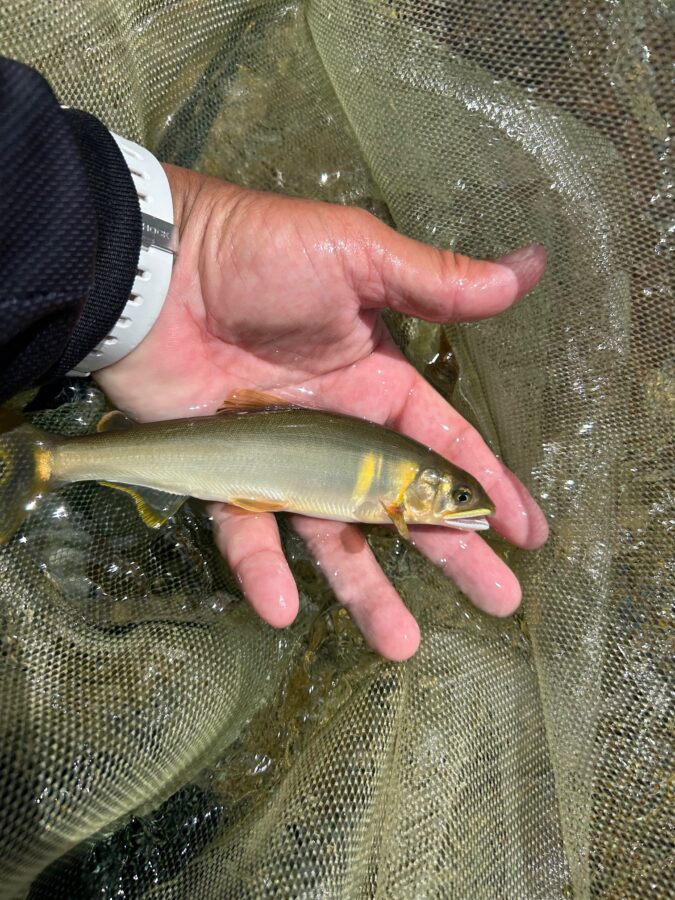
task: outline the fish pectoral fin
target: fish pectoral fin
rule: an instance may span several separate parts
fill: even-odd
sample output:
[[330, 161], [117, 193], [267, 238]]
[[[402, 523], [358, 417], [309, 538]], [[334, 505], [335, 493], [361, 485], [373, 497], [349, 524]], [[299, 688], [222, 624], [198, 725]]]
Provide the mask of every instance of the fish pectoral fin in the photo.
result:
[[294, 404], [279, 397], [252, 389], [240, 389], [229, 394], [218, 409], [218, 413], [233, 413], [267, 409], [267, 410], [289, 408], [294, 408]]
[[177, 495], [146, 487], [101, 481], [101, 485], [126, 493], [133, 499], [140, 517], [147, 526], [157, 528], [166, 523], [166, 521], [178, 511], [188, 497], [184, 495]]
[[135, 424], [133, 420], [119, 410], [113, 410], [104, 414], [97, 423], [96, 427], [96, 431], [100, 433], [116, 431], [125, 431], [129, 429]]
[[265, 500], [259, 500], [247, 498], [232, 498], [227, 501], [230, 504], [251, 512], [279, 512], [286, 509], [286, 505], [283, 501]]
[[380, 501], [383, 508], [401, 536], [406, 540], [410, 539], [408, 528], [404, 518], [404, 507], [400, 504], [386, 504], [382, 501]]

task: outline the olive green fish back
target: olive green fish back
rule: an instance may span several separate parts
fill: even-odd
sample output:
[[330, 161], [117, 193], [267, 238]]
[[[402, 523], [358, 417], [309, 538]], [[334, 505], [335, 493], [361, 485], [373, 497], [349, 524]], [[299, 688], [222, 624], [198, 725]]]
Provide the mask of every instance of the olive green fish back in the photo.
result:
[[[0, 555], [0, 895], [40, 898], [141, 897], [210, 898], [664, 898], [672, 895], [669, 799], [672, 768], [672, 710], [669, 692], [672, 634], [673, 361], [671, 119], [672, 5], [657, 0], [444, 2], [440, 0], [232, 0], [6, 0], [0, 6], [0, 51], [37, 65], [51, 78], [60, 100], [86, 109], [169, 160], [254, 187], [363, 206], [412, 236], [476, 255], [497, 255], [533, 239], [548, 246], [551, 262], [541, 286], [513, 311], [493, 321], [449, 329], [447, 363], [426, 368], [439, 347], [439, 327], [390, 317], [391, 328], [414, 362], [466, 412], [542, 502], [551, 522], [551, 541], [533, 555], [502, 548], [524, 584], [523, 614], [502, 623], [484, 617], [397, 537], [373, 529], [370, 538], [389, 576], [422, 623], [422, 650], [406, 665], [389, 664], [368, 652], [296, 537], [285, 533], [286, 549], [301, 587], [303, 609], [296, 625], [283, 633], [268, 629], [249, 612], [212, 544], [208, 521], [189, 503], [162, 530], [146, 530], [128, 497], [93, 484], [75, 485], [45, 498]], [[35, 424], [61, 434], [90, 430], [104, 408], [100, 393], [78, 382], [60, 396], [55, 409], [31, 416]]]

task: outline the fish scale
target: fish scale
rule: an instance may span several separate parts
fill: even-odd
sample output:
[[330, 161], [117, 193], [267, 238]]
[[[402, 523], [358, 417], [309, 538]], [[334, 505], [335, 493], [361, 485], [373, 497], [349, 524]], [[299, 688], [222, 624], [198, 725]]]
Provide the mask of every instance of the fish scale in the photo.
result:
[[345, 521], [394, 524], [407, 536], [406, 524], [434, 524], [473, 528], [487, 527], [479, 517], [490, 514], [494, 508], [477, 481], [434, 451], [389, 428], [361, 419], [320, 410], [287, 407], [222, 413], [218, 415], [149, 423], [121, 423], [106, 416], [101, 423], [110, 429], [83, 436], [58, 439], [25, 426], [4, 437], [5, 442], [20, 433], [23, 453], [33, 453], [35, 466], [24, 466], [30, 485], [14, 485], [24, 503], [37, 489], [54, 488], [70, 483], [91, 480], [119, 486], [137, 500], [140, 509], [149, 503], [142, 490], [232, 503], [246, 509], [284, 511]]

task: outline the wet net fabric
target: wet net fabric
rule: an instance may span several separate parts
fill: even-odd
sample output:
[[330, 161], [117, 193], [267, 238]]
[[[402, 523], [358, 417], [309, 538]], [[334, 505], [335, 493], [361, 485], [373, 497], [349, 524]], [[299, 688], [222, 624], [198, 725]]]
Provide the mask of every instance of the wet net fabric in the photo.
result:
[[[495, 256], [533, 239], [547, 245], [550, 263], [541, 286], [513, 311], [489, 322], [446, 330], [452, 353], [439, 356], [440, 329], [410, 320], [388, 319], [394, 335], [415, 363], [474, 423], [541, 501], [551, 524], [550, 542], [533, 554], [500, 547], [524, 585], [523, 609], [502, 623], [482, 615], [413, 550], [380, 529], [369, 538], [397, 589], [419, 618], [424, 638], [418, 655], [406, 664], [389, 664], [368, 651], [296, 536], [285, 534], [285, 547], [301, 587], [303, 611], [294, 627], [277, 633], [251, 615], [213, 545], [208, 520], [189, 504], [159, 532], [146, 530], [127, 497], [94, 484], [79, 484], [43, 500], [0, 557], [0, 895], [11, 897], [659, 898], [673, 896], [672, 785], [673, 408], [672, 185], [670, 146], [673, 7], [661, 2], [436, 2], [432, 0], [326, 0], [304, 4], [271, 0], [104, 0], [63, 3], [7, 0], [0, 6], [0, 51], [35, 65], [49, 77], [62, 102], [88, 109], [113, 129], [172, 161], [249, 186], [363, 206], [414, 237], [477, 256]], [[89, 431], [106, 406], [96, 388], [73, 382], [31, 419], [50, 431]]]

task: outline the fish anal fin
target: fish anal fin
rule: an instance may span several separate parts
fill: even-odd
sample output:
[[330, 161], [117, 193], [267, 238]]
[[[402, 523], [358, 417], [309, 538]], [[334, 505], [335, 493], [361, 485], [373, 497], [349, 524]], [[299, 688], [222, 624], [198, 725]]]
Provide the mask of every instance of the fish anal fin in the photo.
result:
[[408, 528], [404, 516], [404, 509], [403, 505], [394, 503], [392, 504], [386, 504], [381, 500], [381, 505], [401, 536], [406, 540], [410, 539]]
[[283, 501], [265, 500], [259, 500], [247, 498], [230, 498], [227, 502], [242, 509], [252, 512], [279, 512], [286, 509], [286, 505]]
[[240, 389], [229, 394], [218, 409], [219, 413], [254, 411], [288, 408], [293, 408], [295, 404], [274, 395], [251, 389]]
[[99, 484], [127, 494], [133, 499], [140, 517], [148, 527], [157, 528], [166, 523], [166, 521], [178, 511], [187, 498], [186, 496], [173, 494], [150, 488], [104, 481]]
[[104, 414], [97, 423], [96, 430], [99, 433], [115, 431], [126, 431], [134, 425], [134, 421], [119, 410], [113, 410]]

